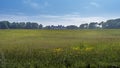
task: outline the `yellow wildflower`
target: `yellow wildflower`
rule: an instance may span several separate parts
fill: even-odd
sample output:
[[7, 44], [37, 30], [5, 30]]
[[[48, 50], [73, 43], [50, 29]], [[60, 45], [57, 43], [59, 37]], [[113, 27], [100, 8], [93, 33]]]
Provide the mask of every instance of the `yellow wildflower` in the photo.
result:
[[72, 47], [73, 50], [80, 50], [80, 47]]
[[62, 48], [56, 48], [55, 47], [54, 52], [59, 52], [63, 51]]
[[86, 48], [85, 51], [89, 51], [93, 50], [93, 47], [88, 47], [90, 48]]

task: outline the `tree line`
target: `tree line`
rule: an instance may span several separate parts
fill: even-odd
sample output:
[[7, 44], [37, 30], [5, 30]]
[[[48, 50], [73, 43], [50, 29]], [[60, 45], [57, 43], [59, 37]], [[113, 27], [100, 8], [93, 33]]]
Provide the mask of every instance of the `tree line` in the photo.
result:
[[92, 22], [88, 24], [88, 23], [81, 24], [79, 27], [75, 25], [67, 25], [69, 26], [57, 25], [59, 26], [49, 25], [44, 27], [42, 26], [44, 25], [33, 22], [12, 22], [12, 23], [8, 21], [0, 21], [0, 29], [120, 29], [120, 19], [109, 19], [111, 20], [107, 20], [105, 23], [104, 21], [97, 23], [99, 22]]

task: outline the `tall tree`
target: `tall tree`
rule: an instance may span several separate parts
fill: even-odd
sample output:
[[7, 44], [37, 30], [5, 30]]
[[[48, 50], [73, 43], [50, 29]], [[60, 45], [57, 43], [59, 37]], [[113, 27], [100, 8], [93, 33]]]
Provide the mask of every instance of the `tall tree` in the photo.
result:
[[41, 23], [39, 26], [39, 29], [42, 29], [43, 27], [43, 25]]
[[103, 28], [112, 29], [116, 29], [120, 28], [120, 19], [110, 19], [112, 20], [108, 20], [104, 23], [103, 24]]
[[18, 29], [19, 25], [19, 23], [15, 22], [14, 22], [10, 24], [10, 28], [13, 29]]
[[31, 23], [32, 27], [31, 29], [38, 29], [39, 27], [40, 26], [36, 23]]
[[89, 29], [95, 29], [99, 27], [97, 25], [99, 24], [96, 22], [91, 22], [89, 25]]
[[82, 24], [78, 27], [81, 29], [88, 29], [88, 25], [89, 26], [87, 22], [86, 24]]
[[26, 25], [25, 22], [20, 22], [19, 25], [19, 29], [25, 29]]
[[9, 29], [10, 26], [10, 22], [6, 21], [0, 21], [0, 29]]
[[26, 22], [26, 29], [31, 29], [32, 27], [32, 26], [31, 22]]

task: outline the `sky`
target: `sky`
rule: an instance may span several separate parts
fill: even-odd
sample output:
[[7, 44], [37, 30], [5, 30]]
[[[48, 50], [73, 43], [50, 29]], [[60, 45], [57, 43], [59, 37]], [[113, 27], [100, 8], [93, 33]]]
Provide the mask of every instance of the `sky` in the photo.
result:
[[5, 20], [7, 20], [11, 22], [15, 21], [16, 22], [25, 22], [29, 21], [32, 22], [36, 22], [40, 24], [47, 25], [77, 25], [77, 26], [83, 23], [98, 22], [105, 21], [109, 19], [113, 19], [118, 18], [120, 17], [120, 4], [120, 0], [0, 0], [0, 21]]

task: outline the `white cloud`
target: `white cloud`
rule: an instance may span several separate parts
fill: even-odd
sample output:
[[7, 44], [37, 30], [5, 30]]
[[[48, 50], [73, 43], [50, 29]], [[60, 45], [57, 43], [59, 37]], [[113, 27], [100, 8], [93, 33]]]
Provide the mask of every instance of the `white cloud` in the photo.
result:
[[96, 7], [100, 7], [100, 5], [98, 3], [94, 2], [90, 2], [90, 5]]
[[23, 2], [24, 4], [29, 6], [35, 9], [40, 9], [48, 6], [50, 4], [48, 2], [40, 3], [36, 2], [33, 0], [23, 0]]
[[31, 0], [23, 0], [23, 3], [28, 5], [34, 8], [39, 8], [39, 4], [35, 2], [34, 2]]
[[88, 4], [82, 8], [89, 10], [93, 8], [93, 9], [98, 8], [102, 7], [101, 6], [98, 2], [92, 1], [90, 2], [88, 2]]
[[13, 21], [18, 22], [24, 22], [22, 21], [26, 22], [29, 21], [33, 22], [37, 22], [44, 25], [66, 25], [64, 26], [69, 25], [77, 25], [78, 26], [83, 23], [98, 22], [105, 21], [110, 18], [98, 17], [81, 17], [78, 15], [67, 15], [59, 16], [49, 15], [45, 15], [31, 16], [24, 16], [20, 15], [22, 16], [14, 15], [0, 15], [0, 20], [2, 21], [3, 20], [7, 20], [11, 22], [15, 22]]

